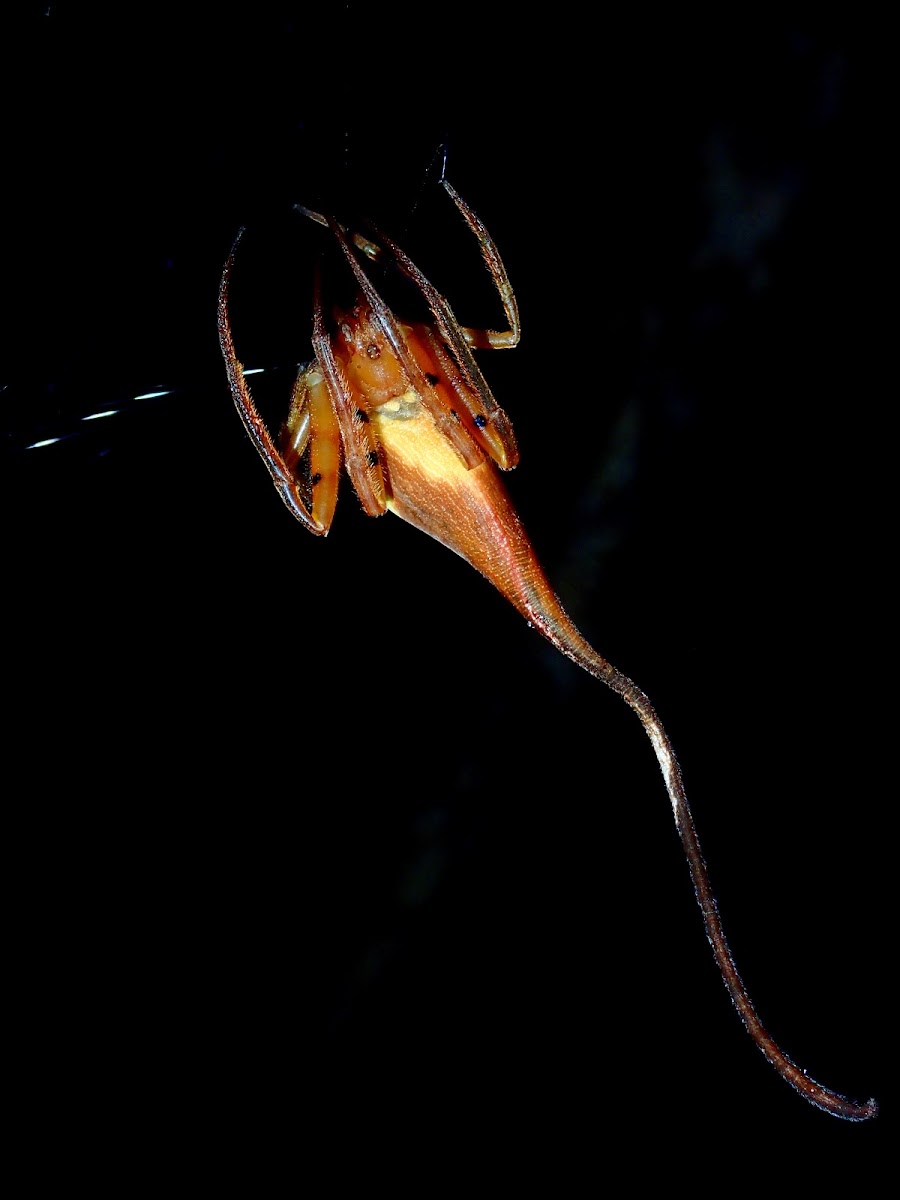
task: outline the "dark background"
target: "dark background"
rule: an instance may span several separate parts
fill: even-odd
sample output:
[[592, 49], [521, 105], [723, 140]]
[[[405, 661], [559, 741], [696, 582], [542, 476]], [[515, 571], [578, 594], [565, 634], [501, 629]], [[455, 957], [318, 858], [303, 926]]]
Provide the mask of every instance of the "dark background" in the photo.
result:
[[[34, 6], [5, 38], [3, 325], [0, 335], [7, 528], [8, 796], [18, 1043], [30, 1064], [21, 1108], [41, 1129], [110, 1131], [136, 1162], [188, 1146], [200, 1158], [305, 1159], [311, 1131], [336, 1134], [351, 1158], [366, 1130], [395, 1164], [427, 1140], [442, 1164], [484, 1144], [495, 1167], [645, 1174], [626, 1146], [680, 1148], [712, 1181], [716, 1162], [764, 1146], [801, 1171], [849, 1157], [862, 1173], [885, 1136], [892, 1098], [884, 1067], [887, 720], [886, 421], [874, 283], [882, 238], [871, 135], [875, 119], [865, 39], [843, 25], [606, 19], [586, 26], [566, 5], [532, 18], [494, 10], [381, 11], [351, 3], [326, 11], [257, 3], [231, 19], [223, 8]], [[519, 295], [523, 344], [482, 364], [515, 425], [523, 460], [508, 484], [551, 579], [586, 636], [651, 695], [677, 747], [735, 957], [771, 1031], [816, 1078], [855, 1097], [880, 1096], [887, 1111], [873, 1127], [848, 1126], [814, 1111], [776, 1078], [740, 1028], [710, 958], [657, 768], [640, 726], [617, 699], [556, 655], [463, 563], [393, 519], [367, 520], [346, 483], [330, 537], [310, 538], [282, 507], [231, 406], [214, 328], [218, 275], [238, 227], [248, 227], [233, 285], [235, 338], [246, 366], [279, 367], [253, 384], [262, 402], [286, 403], [294, 363], [309, 356], [312, 266], [321, 238], [290, 207], [332, 205], [349, 220], [372, 213], [410, 247], [469, 325], [500, 320], [477, 256], [430, 185], [429, 164], [444, 144], [451, 178], [493, 232]], [[89, 1164], [104, 1142], [72, 1135]]]

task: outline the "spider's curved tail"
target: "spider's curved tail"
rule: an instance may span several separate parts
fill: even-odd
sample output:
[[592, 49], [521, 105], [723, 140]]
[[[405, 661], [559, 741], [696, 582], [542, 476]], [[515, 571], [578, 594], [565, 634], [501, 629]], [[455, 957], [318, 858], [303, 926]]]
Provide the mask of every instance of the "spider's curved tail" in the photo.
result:
[[851, 1121], [861, 1121], [876, 1117], [878, 1110], [877, 1100], [870, 1099], [864, 1102], [853, 1101], [817, 1082], [795, 1063], [772, 1038], [758, 1015], [732, 957], [725, 935], [688, 802], [678, 761], [666, 731], [646, 694], [630, 679], [614, 668], [586, 643], [560, 607], [561, 621], [555, 612], [545, 624], [532, 614], [529, 619], [559, 649], [590, 674], [604, 682], [635, 711], [651, 742], [665, 781], [677, 828], [688, 863], [695, 892], [714, 957], [733, 1002], [754, 1042], [779, 1074], [808, 1101], [829, 1114]]
[[879, 1105], [873, 1098], [861, 1103], [849, 1099], [815, 1081], [780, 1048], [762, 1023], [735, 964], [727, 942], [687, 797], [678, 760], [665, 728], [646, 694], [631, 680], [598, 654], [573, 625], [542, 575], [528, 578], [523, 603], [512, 601], [529, 620], [558, 650], [621, 696], [638, 717], [651, 742], [664, 779], [676, 825], [689, 867], [694, 889], [713, 954], [730, 996], [754, 1042], [779, 1074], [809, 1102], [833, 1116], [856, 1122], [876, 1117]]
[[854, 1102], [814, 1081], [781, 1050], [761, 1021], [731, 957], [686, 795], [679, 765], [668, 736], [648, 697], [634, 682], [613, 667], [581, 635], [564, 610], [546, 578], [497, 471], [487, 462], [468, 470], [423, 419], [420, 428], [382, 429], [388, 457], [392, 492], [387, 507], [462, 556], [500, 590], [516, 609], [562, 653], [613, 690], [634, 710], [649, 737], [663, 775], [710, 944], [727, 989], [751, 1037], [778, 1073], [812, 1104], [837, 1117], [853, 1121], [867, 1120], [878, 1113], [876, 1101]]

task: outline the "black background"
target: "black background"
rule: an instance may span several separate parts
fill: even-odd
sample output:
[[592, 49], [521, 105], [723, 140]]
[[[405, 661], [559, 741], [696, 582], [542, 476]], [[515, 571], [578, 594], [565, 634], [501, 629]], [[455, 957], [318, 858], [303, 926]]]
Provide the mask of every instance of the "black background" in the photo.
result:
[[[5, 39], [2, 377], [8, 559], [8, 760], [14, 985], [24, 1015], [13, 1033], [29, 1064], [21, 1110], [38, 1130], [68, 1131], [89, 1166], [112, 1141], [134, 1166], [164, 1162], [174, 1147], [202, 1162], [288, 1162], [300, 1180], [312, 1138], [333, 1134], [350, 1160], [367, 1131], [396, 1166], [427, 1142], [435, 1175], [479, 1148], [514, 1181], [541, 1169], [653, 1179], [649, 1149], [679, 1147], [702, 1181], [771, 1153], [801, 1173], [849, 1158], [864, 1175], [891, 1116], [884, 1065], [887, 739], [886, 420], [873, 283], [880, 242], [865, 39], [837, 25], [583, 18], [564, 5], [530, 17], [502, 10], [381, 11], [351, 3], [325, 11], [260, 3], [230, 17], [224, 8], [35, 6]], [[733, 951], [764, 1018], [787, 1051], [827, 1085], [886, 1106], [872, 1127], [849, 1126], [814, 1111], [777, 1079], [742, 1031], [712, 965], [654, 759], [638, 724], [617, 699], [558, 657], [463, 563], [393, 519], [365, 519], [346, 482], [330, 537], [310, 538], [282, 507], [230, 404], [214, 326], [218, 274], [238, 227], [248, 227], [233, 285], [234, 336], [246, 365], [276, 367], [254, 386], [275, 411], [309, 345], [312, 267], [320, 234], [290, 210], [296, 201], [379, 218], [420, 260], [469, 325], [500, 320], [477, 257], [429, 185], [429, 164], [445, 144], [449, 176], [493, 231], [519, 295], [523, 344], [482, 364], [516, 427], [523, 461], [508, 484], [550, 577], [585, 634], [652, 696], [679, 752]]]

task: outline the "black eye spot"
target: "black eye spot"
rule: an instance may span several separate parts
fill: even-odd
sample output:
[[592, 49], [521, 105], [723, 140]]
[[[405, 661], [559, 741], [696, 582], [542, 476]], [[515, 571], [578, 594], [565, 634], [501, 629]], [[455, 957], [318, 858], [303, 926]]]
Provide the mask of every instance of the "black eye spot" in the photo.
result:
[[356, 419], [361, 423], [369, 423], [369, 417], [366, 411], [362, 409], [357, 408], [355, 412]]
[[432, 386], [436, 386], [440, 381], [440, 377], [432, 373], [426, 373], [425, 377], [428, 383]]
[[367, 455], [367, 461], [369, 466], [373, 467], [377, 465], [379, 461], [379, 456], [377, 451], [370, 451]]
[[479, 428], [483, 428], [488, 424], [487, 419], [483, 414], [479, 414], [474, 417], [474, 424]]
[[459, 416], [457, 411], [450, 409], [450, 414], [455, 421], [459, 422]]
[[380, 357], [381, 351], [379, 346], [375, 343], [371, 343], [366, 346], [365, 353], [369, 359], [376, 359]]
[[322, 477], [320, 473], [317, 472], [312, 476], [311, 481], [312, 486], [314, 486], [320, 482]]

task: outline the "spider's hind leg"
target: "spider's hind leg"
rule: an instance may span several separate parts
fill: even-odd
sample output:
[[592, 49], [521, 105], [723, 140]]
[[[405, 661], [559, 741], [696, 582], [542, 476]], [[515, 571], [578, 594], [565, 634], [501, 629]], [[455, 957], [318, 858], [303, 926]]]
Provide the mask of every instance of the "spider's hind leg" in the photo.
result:
[[373, 230], [400, 269], [416, 286], [430, 309], [436, 332], [432, 340], [439, 340], [443, 344], [439, 354], [449, 355], [461, 384], [458, 391], [468, 417], [468, 433], [487, 455], [506, 471], [517, 465], [519, 457], [511, 422], [505, 412], [497, 403], [472, 353], [472, 347], [502, 348], [514, 346], [519, 340], [518, 312], [512, 289], [496, 248], [480, 221], [456, 193], [452, 192], [467, 222], [478, 222], [473, 228], [483, 230], [484, 238], [479, 235], [482, 256], [488, 266], [497, 287], [512, 327], [506, 332], [487, 331], [476, 333], [461, 326], [447, 300], [396, 242], [373, 225]]
[[517, 301], [500, 254], [486, 226], [445, 177], [441, 181], [442, 186], [453, 201], [468, 226], [477, 239], [482, 257], [490, 273], [505, 313], [509, 327], [506, 331], [474, 330], [463, 326], [462, 331], [469, 345], [477, 349], [495, 349], [514, 348], [520, 340], [520, 321]]

